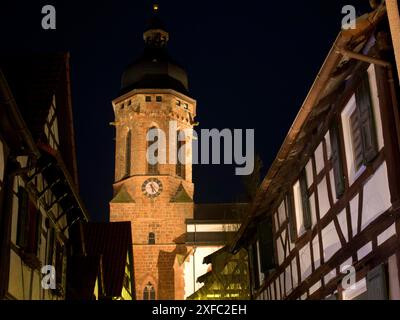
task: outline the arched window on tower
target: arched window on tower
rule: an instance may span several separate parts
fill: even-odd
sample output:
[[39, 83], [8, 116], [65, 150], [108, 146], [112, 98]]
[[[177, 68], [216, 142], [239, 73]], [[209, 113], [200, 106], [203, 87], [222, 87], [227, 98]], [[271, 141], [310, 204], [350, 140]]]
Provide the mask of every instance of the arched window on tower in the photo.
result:
[[131, 155], [132, 137], [131, 130], [129, 130], [126, 137], [126, 144], [125, 163], [125, 177], [129, 177], [131, 174]]
[[[147, 173], [151, 175], [158, 175], [159, 173], [158, 162], [156, 162], [156, 161], [158, 157], [158, 146], [154, 153], [150, 154], [149, 153], [149, 158], [146, 157], [147, 165]], [[158, 137], [156, 134], [154, 138], [152, 141], [148, 141], [147, 144], [147, 152], [149, 149], [151, 145], [159, 143], [158, 142]], [[157, 130], [157, 128], [155, 127], [151, 127], [153, 128], [150, 128], [147, 134], [147, 138], [149, 133], [152, 130]], [[152, 164], [149, 160], [147, 159], [152, 160]]]
[[150, 234], [149, 232], [148, 239], [148, 244], [153, 245], [155, 244], [155, 239], [156, 241], [155, 237], [155, 233], [151, 232]]
[[143, 300], [155, 300], [155, 290], [153, 285], [149, 282], [145, 287], [143, 291]]
[[177, 136], [177, 156], [176, 171], [176, 175], [182, 178], [183, 179], [185, 179], [186, 175], [185, 161], [186, 163], [185, 156], [186, 152], [185, 147], [185, 141], [181, 141], [184, 140], [185, 135], [183, 131], [178, 131]]

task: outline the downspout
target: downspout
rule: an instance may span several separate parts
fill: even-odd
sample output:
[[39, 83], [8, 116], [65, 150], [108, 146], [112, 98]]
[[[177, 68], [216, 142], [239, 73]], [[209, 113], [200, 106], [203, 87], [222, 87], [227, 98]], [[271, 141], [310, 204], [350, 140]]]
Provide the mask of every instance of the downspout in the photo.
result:
[[399, 14], [398, 1], [396, 0], [386, 0], [386, 7], [391, 35], [394, 51], [395, 58], [397, 67], [398, 77], [399, 79], [400, 77], [400, 18]]

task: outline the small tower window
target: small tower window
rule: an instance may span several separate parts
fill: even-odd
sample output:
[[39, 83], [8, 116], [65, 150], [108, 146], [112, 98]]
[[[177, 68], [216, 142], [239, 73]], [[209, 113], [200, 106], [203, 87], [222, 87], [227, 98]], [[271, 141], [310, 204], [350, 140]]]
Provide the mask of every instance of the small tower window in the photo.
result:
[[129, 130], [126, 137], [126, 145], [125, 164], [125, 176], [128, 177], [130, 176], [131, 172], [131, 155], [132, 137], [131, 130]]
[[181, 106], [181, 101], [180, 100], [176, 100], [176, 106]]
[[153, 285], [149, 282], [145, 287], [143, 291], [143, 300], [155, 300], [155, 290]]
[[145, 99], [146, 102], [151, 102], [152, 101], [151, 96], [146, 96]]
[[186, 154], [185, 145], [185, 141], [181, 141], [185, 135], [183, 131], [179, 131], [177, 134], [177, 154], [176, 171], [176, 175], [182, 178], [183, 179], [185, 179], [186, 174], [185, 167], [185, 152]]
[[189, 107], [187, 103], [182, 104], [184, 105], [184, 109], [186, 109], [186, 111]]
[[155, 244], [155, 233], [151, 232], [150, 234], [149, 232], [148, 239], [148, 244], [153, 245]]
[[[147, 173], [151, 175], [157, 175], [158, 173], [158, 162], [153, 164], [148, 161], [146, 156], [147, 166]], [[158, 136], [155, 136], [153, 141], [148, 141], [147, 148], [148, 152], [151, 145], [158, 143]], [[158, 158], [158, 147], [157, 147], [154, 153], [154, 154], [149, 155], [152, 157]], [[155, 127], [151, 127], [148, 132], [152, 130], [157, 130], [157, 128]], [[155, 160], [157, 159], [153, 159], [151, 160]], [[154, 161], [153, 161], [151, 162], [156, 162]]]
[[156, 96], [156, 102], [162, 102], [162, 96]]

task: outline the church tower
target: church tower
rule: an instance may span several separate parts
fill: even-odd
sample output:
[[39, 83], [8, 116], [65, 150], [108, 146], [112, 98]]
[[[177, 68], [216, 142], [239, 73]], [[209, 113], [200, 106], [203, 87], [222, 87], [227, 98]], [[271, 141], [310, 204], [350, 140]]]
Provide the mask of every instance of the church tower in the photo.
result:
[[[171, 59], [167, 50], [169, 35], [158, 15], [158, 7], [155, 5], [153, 16], [146, 31], [143, 35], [145, 48], [141, 57], [127, 67], [123, 74], [120, 96], [112, 102], [114, 111], [116, 135], [114, 196], [110, 203], [110, 221], [130, 221], [132, 226], [133, 251], [134, 255], [134, 281], [137, 299], [147, 299], [168, 300], [184, 298], [184, 281], [182, 261], [187, 252], [185, 243], [186, 219], [193, 219], [193, 199], [191, 135], [181, 136], [181, 131], [192, 128], [196, 112], [196, 101], [189, 96], [187, 75], [184, 69]], [[148, 160], [148, 147], [156, 143], [159, 147], [152, 158], [165, 154], [166, 158], [164, 162], [155, 164]], [[148, 132], [155, 128], [165, 133], [165, 140], [158, 136], [148, 140]], [[179, 151], [186, 156], [179, 158]]]

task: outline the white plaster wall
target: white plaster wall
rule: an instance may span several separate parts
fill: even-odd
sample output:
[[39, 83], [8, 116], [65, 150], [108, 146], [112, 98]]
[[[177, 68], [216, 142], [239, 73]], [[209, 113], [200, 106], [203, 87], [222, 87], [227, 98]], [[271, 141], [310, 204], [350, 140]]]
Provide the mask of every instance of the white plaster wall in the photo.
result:
[[311, 257], [310, 244], [308, 243], [300, 249], [299, 254], [300, 264], [301, 276], [301, 280], [303, 281], [308, 277], [311, 275], [312, 268], [311, 265]]
[[327, 212], [329, 211], [330, 207], [329, 199], [328, 195], [327, 182], [325, 177], [318, 185], [318, 194], [320, 218], [324, 217]]
[[312, 163], [311, 158], [307, 163], [306, 168], [305, 166], [307, 181], [308, 188], [312, 185], [313, 181], [313, 176]]
[[298, 278], [297, 261], [296, 258], [294, 258], [291, 263], [292, 269], [293, 285], [294, 288], [297, 287], [298, 283], [299, 283]]
[[286, 214], [284, 201], [282, 201], [278, 209], [279, 218], [280, 224], [283, 224], [286, 220]]
[[362, 230], [366, 227], [375, 219], [381, 214], [391, 207], [390, 194], [388, 183], [388, 180], [386, 163], [383, 163], [369, 180], [364, 187], [363, 203], [362, 220]]
[[291, 273], [291, 269], [289, 264], [288, 266], [285, 270], [285, 283], [286, 295], [288, 295], [292, 289]]
[[396, 226], [394, 222], [393, 224], [379, 235], [378, 234], [377, 241], [377, 245], [379, 246], [386, 242], [388, 240], [393, 236], [396, 235]]
[[282, 243], [279, 236], [279, 238], [276, 240], [276, 244], [278, 260], [279, 265], [281, 265], [283, 263], [285, 256], [284, 247], [283, 249]]
[[339, 221], [340, 228], [344, 237], [347, 243], [348, 241], [348, 229], [347, 222], [346, 209], [343, 209], [338, 215], [338, 223]]
[[315, 155], [316, 170], [317, 174], [319, 174], [325, 166], [323, 154], [323, 143], [321, 142], [315, 151], [314, 157]]
[[313, 238], [312, 243], [313, 252], [314, 262], [315, 268], [318, 268], [321, 264], [320, 250], [319, 241], [319, 237], [317, 236]]
[[325, 227], [322, 231], [322, 239], [324, 255], [325, 262], [329, 261], [329, 260], [341, 247], [340, 241], [334, 224], [332, 221], [330, 224]]

